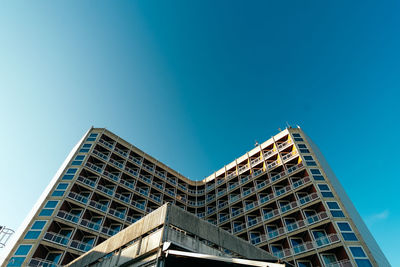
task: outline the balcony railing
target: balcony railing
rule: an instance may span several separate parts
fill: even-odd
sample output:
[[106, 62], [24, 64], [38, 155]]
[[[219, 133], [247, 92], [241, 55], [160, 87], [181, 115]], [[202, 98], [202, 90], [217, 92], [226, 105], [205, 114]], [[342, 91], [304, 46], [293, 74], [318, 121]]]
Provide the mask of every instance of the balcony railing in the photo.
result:
[[128, 155], [128, 153], [124, 151], [123, 150], [118, 148], [119, 147], [115, 147], [114, 150], [115, 151], [119, 154], [123, 156], [123, 157], [127, 157]]
[[119, 181], [120, 177], [119, 179], [120, 174], [117, 175], [109, 172], [105, 170], [103, 173], [106, 177], [116, 182], [120, 182]]
[[289, 145], [293, 143], [292, 140], [288, 140], [282, 143], [277, 146], [278, 150], [281, 150]]
[[89, 251], [89, 250], [94, 247], [92, 246], [94, 245], [90, 244], [75, 240], [72, 240], [70, 244], [70, 247], [80, 251], [85, 252]]
[[115, 198], [120, 200], [124, 202], [125, 203], [130, 204], [130, 197], [128, 197], [118, 193], [115, 193]]
[[121, 184], [131, 189], [134, 189], [135, 185], [134, 180], [131, 181], [133, 182], [131, 182], [121, 179], [120, 181], [120, 185]]
[[104, 154], [103, 153], [96, 150], [93, 150], [93, 152], [91, 152], [100, 158], [106, 161], [108, 161], [109, 158], [108, 155]]
[[102, 139], [99, 139], [99, 143], [100, 143], [111, 149], [115, 148], [114, 147], [114, 145]]
[[82, 183], [91, 187], [94, 188], [96, 184], [97, 183], [89, 179], [85, 178], [81, 176], [78, 176], [77, 180]]
[[36, 258], [32, 258], [30, 261], [28, 266], [33, 267], [58, 267], [61, 266], [51, 261], [49, 261], [42, 259]]
[[109, 214], [122, 220], [125, 220], [125, 216], [126, 216], [125, 212], [122, 212], [112, 208], [109, 208], [108, 213]]
[[60, 244], [64, 246], [67, 246], [69, 242], [69, 238], [66, 236], [51, 232], [46, 232], [43, 238], [43, 239], [53, 243]]
[[353, 267], [352, 262], [351, 264], [350, 260], [346, 259], [344, 260], [343, 260], [333, 263], [331, 263], [327, 265], [324, 266], [328, 267]]
[[100, 167], [96, 165], [89, 162], [86, 162], [85, 165], [91, 169], [101, 174], [103, 170], [102, 167]]
[[105, 212], [107, 211], [108, 207], [108, 206], [99, 202], [92, 200], [89, 202], [89, 206], [90, 206], [100, 211]]
[[80, 219], [81, 218], [73, 214], [71, 214], [65, 211], [59, 210], [56, 216], [57, 217], [63, 219], [70, 222], [77, 223], [79, 222]]
[[86, 204], [88, 202], [88, 198], [77, 193], [73, 192], [69, 192], [68, 194], [68, 198], [70, 198], [83, 204]]
[[98, 183], [97, 188], [98, 190], [102, 192], [108, 194], [106, 195], [113, 196], [114, 194], [114, 189], [111, 189], [99, 184]]
[[111, 163], [115, 166], [121, 168], [119, 169], [124, 169], [124, 164], [115, 160], [110, 158], [109, 161]]

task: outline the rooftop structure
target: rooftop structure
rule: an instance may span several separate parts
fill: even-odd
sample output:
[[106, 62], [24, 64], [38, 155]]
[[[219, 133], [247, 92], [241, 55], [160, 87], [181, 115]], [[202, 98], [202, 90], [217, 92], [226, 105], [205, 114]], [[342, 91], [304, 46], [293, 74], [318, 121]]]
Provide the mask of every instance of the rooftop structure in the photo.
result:
[[25, 222], [23, 231], [17, 234], [19, 238], [11, 249], [4, 266], [50, 266], [65, 265], [156, 209], [165, 203], [171, 203], [291, 264], [301, 267], [316, 266], [390, 266], [385, 257], [319, 150], [300, 128], [287, 128], [203, 180], [193, 181], [185, 177], [104, 128], [91, 128], [76, 145], [39, 200]]

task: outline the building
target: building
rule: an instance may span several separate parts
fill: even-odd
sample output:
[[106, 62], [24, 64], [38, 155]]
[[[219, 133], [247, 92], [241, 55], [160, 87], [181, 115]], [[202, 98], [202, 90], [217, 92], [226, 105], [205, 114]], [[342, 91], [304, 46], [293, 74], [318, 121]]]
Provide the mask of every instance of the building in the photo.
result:
[[287, 128], [242, 156], [201, 181], [192, 181], [158, 161], [106, 129], [92, 127], [76, 145], [33, 209], [19, 237], [5, 261], [4, 266], [48, 266], [65, 265], [167, 202], [171, 203], [296, 266], [390, 266], [387, 260], [318, 149], [300, 128]]
[[216, 226], [207, 222], [188, 212], [174, 205], [167, 203], [102, 243], [76, 259], [66, 266], [71, 267], [91, 266], [96, 267], [132, 266], [161, 266], [166, 267], [171, 266], [175, 267], [184, 266], [217, 266], [221, 267], [246, 266], [285, 267], [284, 263], [278, 263], [279, 260], [268, 253], [244, 240], [239, 238]]

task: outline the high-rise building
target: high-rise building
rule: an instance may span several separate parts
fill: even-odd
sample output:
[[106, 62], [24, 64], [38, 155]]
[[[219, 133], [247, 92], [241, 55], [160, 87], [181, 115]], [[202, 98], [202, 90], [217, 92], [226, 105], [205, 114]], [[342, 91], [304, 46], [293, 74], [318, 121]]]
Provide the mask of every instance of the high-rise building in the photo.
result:
[[303, 267], [314, 266], [391, 266], [382, 252], [319, 150], [300, 128], [287, 128], [203, 180], [199, 181], [190, 180], [104, 128], [91, 128], [76, 145], [35, 206], [25, 223], [24, 228], [4, 263], [5, 266], [54, 266], [66, 264], [159, 207], [164, 203], [169, 202], [207, 221], [296, 266]]

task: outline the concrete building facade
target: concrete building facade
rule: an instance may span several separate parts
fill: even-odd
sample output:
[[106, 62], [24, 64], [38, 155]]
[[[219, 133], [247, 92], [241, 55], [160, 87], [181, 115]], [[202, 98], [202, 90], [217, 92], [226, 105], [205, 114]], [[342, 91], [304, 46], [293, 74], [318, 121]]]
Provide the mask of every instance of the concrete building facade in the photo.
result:
[[284, 263], [278, 262], [279, 260], [263, 250], [221, 229], [174, 205], [167, 203], [89, 251], [67, 265], [69, 267], [80, 267], [84, 266], [99, 267], [105, 267], [124, 266], [128, 267], [139, 266], [157, 266], [169, 267], [188, 266], [192, 267], [210, 265], [231, 267], [236, 266], [251, 266], [286, 267]]
[[100, 128], [91, 128], [76, 145], [33, 209], [6, 260], [3, 266], [52, 266], [65, 265], [156, 209], [165, 203], [171, 203], [283, 260], [300, 267], [317, 266], [391, 266], [388, 262], [317, 147], [300, 128], [287, 128], [203, 180], [193, 182], [106, 129]]

